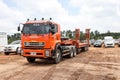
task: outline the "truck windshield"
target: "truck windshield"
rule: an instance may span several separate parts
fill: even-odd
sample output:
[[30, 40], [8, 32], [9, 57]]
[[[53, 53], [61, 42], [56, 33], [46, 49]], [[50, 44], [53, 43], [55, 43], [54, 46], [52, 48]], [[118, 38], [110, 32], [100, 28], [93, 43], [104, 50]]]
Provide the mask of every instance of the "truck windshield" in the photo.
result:
[[46, 24], [38, 24], [34, 23], [36, 24], [24, 24], [22, 31], [23, 34], [48, 34], [49, 33], [50, 25]]

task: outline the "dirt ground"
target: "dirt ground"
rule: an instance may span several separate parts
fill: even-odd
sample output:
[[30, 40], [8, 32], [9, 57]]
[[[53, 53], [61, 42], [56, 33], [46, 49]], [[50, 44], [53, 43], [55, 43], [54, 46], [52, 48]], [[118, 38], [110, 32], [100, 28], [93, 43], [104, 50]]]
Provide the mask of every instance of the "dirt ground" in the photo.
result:
[[120, 47], [110, 48], [98, 48], [90, 47], [88, 52], [82, 52], [75, 57], [73, 58], [63, 58], [63, 60], [58, 64], [52, 64], [51, 62], [44, 60], [38, 60], [34, 63], [31, 64], [27, 62], [25, 58], [21, 56], [17, 55], [7, 55], [9, 56], [4, 55], [0, 55], [0, 80], [120, 80]]

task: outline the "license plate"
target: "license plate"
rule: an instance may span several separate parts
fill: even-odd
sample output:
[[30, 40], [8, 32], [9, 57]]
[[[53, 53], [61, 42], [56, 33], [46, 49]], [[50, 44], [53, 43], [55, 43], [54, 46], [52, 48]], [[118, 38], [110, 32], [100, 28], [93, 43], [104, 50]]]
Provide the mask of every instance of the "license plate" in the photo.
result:
[[30, 55], [36, 55], [36, 52], [30, 52]]

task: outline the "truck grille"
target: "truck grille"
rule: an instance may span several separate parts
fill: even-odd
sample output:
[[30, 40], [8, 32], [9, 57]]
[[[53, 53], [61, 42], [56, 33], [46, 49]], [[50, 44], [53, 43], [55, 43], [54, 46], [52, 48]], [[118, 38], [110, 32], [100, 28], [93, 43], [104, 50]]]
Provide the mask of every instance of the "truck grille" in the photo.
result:
[[24, 42], [25, 46], [44, 46], [44, 42], [25, 42], [25, 44]]

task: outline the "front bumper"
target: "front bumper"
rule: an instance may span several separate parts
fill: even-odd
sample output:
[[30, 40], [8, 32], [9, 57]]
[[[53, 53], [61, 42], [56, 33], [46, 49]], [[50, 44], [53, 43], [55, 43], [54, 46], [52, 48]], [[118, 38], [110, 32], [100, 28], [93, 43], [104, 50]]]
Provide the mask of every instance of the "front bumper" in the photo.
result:
[[94, 44], [95, 47], [97, 47], [101, 46], [101, 44]]
[[111, 43], [112, 44], [105, 44], [105, 47], [114, 47], [115, 45]]
[[17, 50], [11, 49], [4, 49], [4, 52], [15, 53], [16, 51]]
[[40, 50], [36, 49], [35, 50], [33, 49], [23, 49], [22, 52], [22, 56], [26, 57], [30, 57], [41, 58], [48, 58], [52, 56], [51, 50], [49, 49], [40, 49], [42, 50], [38, 49]]

